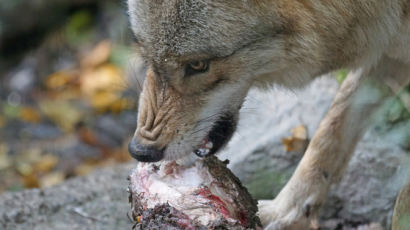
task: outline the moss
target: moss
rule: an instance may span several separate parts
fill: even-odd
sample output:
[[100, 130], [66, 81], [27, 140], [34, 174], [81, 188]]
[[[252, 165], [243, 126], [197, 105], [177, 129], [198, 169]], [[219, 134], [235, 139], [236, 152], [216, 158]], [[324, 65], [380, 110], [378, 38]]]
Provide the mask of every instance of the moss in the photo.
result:
[[252, 196], [256, 199], [271, 199], [275, 197], [290, 178], [292, 174], [292, 170], [285, 171], [281, 172], [273, 170], [269, 170], [264, 168], [260, 168], [262, 169], [256, 171], [248, 180], [246, 180], [245, 184]]
[[410, 229], [410, 213], [407, 213], [401, 217], [399, 221], [399, 225], [401, 228], [405, 230], [406, 229]]

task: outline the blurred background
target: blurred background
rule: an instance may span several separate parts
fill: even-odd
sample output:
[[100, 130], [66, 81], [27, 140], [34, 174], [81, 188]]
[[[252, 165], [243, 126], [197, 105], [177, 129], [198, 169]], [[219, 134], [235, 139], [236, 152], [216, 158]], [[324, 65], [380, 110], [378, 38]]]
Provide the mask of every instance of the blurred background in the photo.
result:
[[125, 78], [125, 70], [133, 53], [132, 38], [127, 21], [125, 1], [107, 0], [1, 0], [0, 5], [0, 194], [6, 191], [17, 191], [26, 188], [48, 187], [60, 183], [69, 178], [87, 174], [98, 167], [129, 161], [126, 145], [136, 126], [136, 93]]

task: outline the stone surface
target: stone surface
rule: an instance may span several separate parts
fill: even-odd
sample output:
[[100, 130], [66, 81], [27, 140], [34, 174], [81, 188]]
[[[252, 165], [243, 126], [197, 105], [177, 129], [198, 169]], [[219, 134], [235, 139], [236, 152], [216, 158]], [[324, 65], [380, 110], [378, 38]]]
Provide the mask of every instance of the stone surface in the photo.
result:
[[126, 179], [131, 170], [132, 165], [122, 165], [115, 168], [100, 170], [84, 178], [76, 178], [61, 185], [53, 188], [42, 190], [29, 190], [22, 192], [5, 194], [0, 197], [0, 229], [9, 230], [25, 230], [29, 229], [36, 230], [102, 230], [125, 229], [131, 229], [133, 224], [127, 216], [130, 209], [128, 201], [128, 194], [126, 190], [128, 183]]

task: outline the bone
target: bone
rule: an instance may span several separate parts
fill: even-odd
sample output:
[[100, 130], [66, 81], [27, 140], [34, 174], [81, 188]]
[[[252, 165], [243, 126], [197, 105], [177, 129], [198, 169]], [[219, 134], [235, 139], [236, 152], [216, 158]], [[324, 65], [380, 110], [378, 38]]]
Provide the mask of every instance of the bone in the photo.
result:
[[222, 162], [215, 157], [209, 157], [202, 159], [198, 159], [192, 166], [183, 166], [173, 162], [155, 164], [139, 163], [137, 167], [129, 177], [130, 183], [129, 190], [132, 209], [132, 217], [135, 222], [133, 229], [245, 229], [261, 229], [260, 222], [257, 216], [257, 203], [248, 192], [246, 188], [242, 186], [238, 178], [226, 167], [227, 163]]

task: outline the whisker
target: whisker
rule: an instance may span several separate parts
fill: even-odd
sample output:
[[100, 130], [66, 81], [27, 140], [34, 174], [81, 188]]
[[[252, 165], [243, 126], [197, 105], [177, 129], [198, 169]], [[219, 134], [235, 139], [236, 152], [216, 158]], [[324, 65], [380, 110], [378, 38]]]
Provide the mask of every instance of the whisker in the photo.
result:
[[126, 75], [128, 76], [127, 80], [129, 84], [125, 84], [129, 86], [128, 88], [132, 89], [134, 91], [139, 95], [142, 91], [143, 90], [143, 86], [142, 81], [144, 80], [146, 71], [146, 67], [144, 62], [141, 57], [137, 56], [135, 56], [129, 63], [127, 67], [127, 73]]
[[197, 121], [197, 123], [202, 123], [200, 122], [206, 121], [216, 116], [221, 114], [221, 112], [218, 112], [214, 114], [202, 119]]
[[245, 107], [247, 108], [241, 108], [240, 112], [241, 111], [246, 110], [255, 110], [259, 109], [255, 107], [251, 108]]
[[200, 129], [192, 132], [191, 135], [193, 135], [207, 129], [210, 129], [211, 127], [212, 126], [207, 126], [205, 127]]

